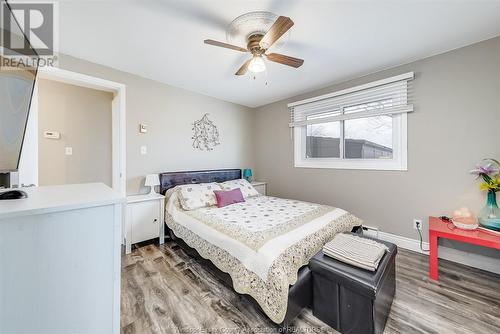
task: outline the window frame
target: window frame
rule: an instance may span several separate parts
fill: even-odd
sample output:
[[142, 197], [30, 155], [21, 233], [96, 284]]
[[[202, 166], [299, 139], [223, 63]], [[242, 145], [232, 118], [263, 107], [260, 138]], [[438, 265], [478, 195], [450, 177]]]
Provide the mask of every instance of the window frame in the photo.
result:
[[[359, 159], [345, 158], [344, 149], [345, 151], [345, 137], [344, 124], [345, 120], [340, 121], [340, 158], [306, 158], [307, 151], [306, 147], [307, 125], [301, 126], [297, 126], [292, 129], [294, 142], [294, 166], [298, 168], [319, 168], [342, 169], [369, 170], [407, 171], [407, 113], [392, 114], [392, 142], [393, 154], [392, 159]], [[343, 106], [343, 110], [351, 106]]]

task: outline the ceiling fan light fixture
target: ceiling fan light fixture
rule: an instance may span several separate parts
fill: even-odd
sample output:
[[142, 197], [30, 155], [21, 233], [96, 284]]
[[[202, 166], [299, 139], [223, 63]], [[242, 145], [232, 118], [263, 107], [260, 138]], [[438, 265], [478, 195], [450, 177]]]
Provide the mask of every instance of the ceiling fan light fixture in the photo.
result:
[[250, 63], [248, 67], [248, 70], [254, 73], [258, 73], [263, 72], [266, 70], [266, 66], [262, 56], [261, 55], [258, 55], [254, 56]]
[[[264, 55], [269, 61], [296, 68], [301, 67], [305, 60], [277, 53], [268, 53], [268, 49], [272, 46], [274, 48], [284, 34], [288, 34], [294, 23], [289, 17], [284, 16], [280, 16], [273, 21], [269, 21], [270, 27], [265, 29], [261, 29], [253, 28], [249, 30], [249, 34], [245, 34], [246, 49], [231, 42], [227, 43], [209, 39], [204, 40], [204, 43], [215, 46], [246, 53], [252, 54], [252, 58], [246, 60], [236, 72], [235, 75], [240, 76], [244, 75], [249, 71], [254, 74], [254, 78], [258, 73], [267, 73], [266, 65], [264, 61]], [[275, 14], [264, 12], [254, 12], [245, 14], [234, 20], [231, 24], [231, 31], [238, 31], [239, 24], [249, 18], [250, 21], [259, 16], [265, 17], [271, 15], [276, 16]]]

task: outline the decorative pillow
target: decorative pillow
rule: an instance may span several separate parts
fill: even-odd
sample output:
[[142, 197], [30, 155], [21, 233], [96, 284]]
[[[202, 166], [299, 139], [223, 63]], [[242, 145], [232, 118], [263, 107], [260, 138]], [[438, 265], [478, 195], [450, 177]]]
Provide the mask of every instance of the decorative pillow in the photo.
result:
[[254, 196], [258, 196], [259, 194], [258, 192], [247, 180], [243, 179], [239, 179], [235, 180], [232, 180], [224, 182], [220, 184], [223, 190], [230, 190], [234, 189], [239, 188], [244, 198], [252, 197]]
[[220, 207], [229, 206], [227, 205], [243, 202], [245, 202], [245, 198], [244, 200], [241, 190], [238, 188], [234, 188], [236, 189], [226, 191], [222, 191], [214, 190], [217, 202], [217, 207], [222, 208]]
[[222, 190], [221, 186], [216, 183], [202, 183], [200, 184], [191, 184], [176, 186], [179, 200], [181, 205], [184, 210], [194, 210], [202, 207], [206, 207], [216, 205], [217, 201], [213, 190]]

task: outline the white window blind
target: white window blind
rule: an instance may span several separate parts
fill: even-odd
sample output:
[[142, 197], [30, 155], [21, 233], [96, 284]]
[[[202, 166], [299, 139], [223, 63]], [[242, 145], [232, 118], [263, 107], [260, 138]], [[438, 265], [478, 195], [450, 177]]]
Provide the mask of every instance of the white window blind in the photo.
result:
[[297, 127], [320, 123], [331, 122], [353, 119], [384, 115], [389, 115], [412, 112], [414, 107], [411, 103], [411, 98], [409, 81], [414, 78], [414, 73], [410, 72], [405, 74], [336, 92], [306, 100], [295, 102], [288, 105], [290, 112], [290, 127]]

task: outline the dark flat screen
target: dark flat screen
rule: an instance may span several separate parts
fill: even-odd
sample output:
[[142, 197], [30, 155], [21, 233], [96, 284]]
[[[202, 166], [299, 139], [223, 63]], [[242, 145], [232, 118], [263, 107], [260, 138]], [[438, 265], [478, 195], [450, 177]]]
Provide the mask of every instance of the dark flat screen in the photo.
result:
[[[21, 154], [34, 85], [36, 77], [37, 68], [29, 67], [34, 65], [32, 63], [28, 65], [27, 62], [22, 63], [22, 54], [20, 59], [15, 59], [0, 56], [0, 172], [4, 172], [17, 171]], [[10, 35], [12, 39], [18, 39], [22, 42], [25, 38], [23, 34], [14, 33]], [[6, 50], [5, 45], [1, 44], [2, 51]], [[11, 21], [17, 23], [16, 19]]]
[[0, 171], [13, 171], [17, 170], [27, 121], [35, 76], [29, 71], [18, 69], [8, 70], [2, 69], [0, 72]]

